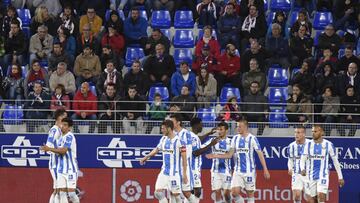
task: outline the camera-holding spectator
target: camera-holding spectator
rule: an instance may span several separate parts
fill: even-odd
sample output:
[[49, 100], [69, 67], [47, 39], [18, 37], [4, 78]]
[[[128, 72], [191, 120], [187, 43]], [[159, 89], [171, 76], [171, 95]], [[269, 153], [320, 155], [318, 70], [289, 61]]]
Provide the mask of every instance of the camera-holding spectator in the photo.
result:
[[48, 59], [48, 73], [51, 75], [52, 72], [56, 71], [57, 67], [57, 65], [61, 62], [63, 62], [70, 66], [70, 70], [72, 70], [70, 58], [68, 54], [63, 51], [63, 48], [61, 43], [59, 42], [61, 41], [54, 41], [53, 48], [53, 50], [49, 58]]
[[[340, 113], [342, 113], [341, 117], [340, 118], [340, 123], [351, 123], [353, 124], [349, 126], [350, 130], [347, 136], [354, 136], [356, 132], [357, 127], [356, 126], [360, 121], [360, 117], [359, 115], [355, 115], [353, 114], [358, 114], [360, 113], [360, 109], [359, 107], [360, 101], [359, 97], [355, 94], [355, 87], [349, 84], [345, 88], [345, 94], [342, 98], [341, 96], [340, 105], [341, 103], [340, 109]], [[338, 128], [341, 137], [342, 136], [346, 136], [345, 131], [345, 129], [347, 125], [342, 125]]]
[[198, 20], [199, 25], [204, 26], [208, 25], [212, 26], [216, 24], [217, 17], [219, 12], [217, 10], [216, 4], [210, 0], [202, 0], [201, 2], [197, 4], [196, 9], [199, 16], [200, 16]]
[[94, 36], [98, 36], [99, 32], [101, 31], [101, 27], [103, 23], [103, 22], [102, 18], [97, 15], [94, 7], [90, 6], [87, 9], [86, 13], [87, 14], [80, 17], [80, 24], [79, 26], [80, 34], [81, 32], [82, 34], [84, 25], [88, 24], [91, 32]]
[[202, 67], [201, 69], [200, 67], [200, 72], [196, 78], [196, 90], [195, 94], [197, 101], [202, 103], [197, 104], [198, 109], [199, 108], [206, 108], [210, 107], [210, 102], [215, 101], [216, 101], [217, 93], [217, 82], [213, 75], [212, 74], [208, 72], [206, 67]]
[[259, 86], [259, 91], [264, 92], [266, 83], [266, 75], [262, 72], [260, 71], [258, 61], [254, 58], [250, 60], [250, 68], [249, 72], [245, 72], [242, 76], [242, 81], [241, 79], [242, 85], [242, 87], [246, 95], [248, 91], [251, 90], [250, 87], [252, 83], [252, 82], [257, 81]]
[[195, 104], [196, 100], [195, 97], [190, 95], [190, 91], [191, 91], [190, 87], [188, 85], [184, 85], [181, 90], [181, 94], [177, 96], [175, 96], [172, 100], [173, 103], [178, 107], [178, 111], [183, 112], [182, 115], [184, 119], [184, 120], [188, 121], [195, 115], [192, 113], [195, 109]]
[[212, 27], [210, 26], [205, 26], [203, 29], [204, 34], [203, 35], [201, 39], [197, 42], [195, 49], [195, 56], [198, 57], [202, 55], [202, 51], [205, 46], [207, 46], [209, 47], [210, 55], [217, 58], [220, 56], [220, 46], [216, 38], [212, 36]]
[[240, 109], [239, 105], [237, 103], [237, 98], [235, 97], [229, 97], [226, 104], [224, 106], [219, 115], [216, 119], [218, 121], [236, 121], [240, 119], [241, 117], [240, 112], [239, 114]]
[[46, 88], [48, 91], [49, 85], [49, 77], [46, 70], [40, 66], [40, 65], [39, 61], [35, 59], [35, 60], [32, 61], [31, 67], [25, 78], [24, 83], [24, 89], [25, 97], [33, 90], [35, 82], [36, 83], [40, 83], [42, 87], [42, 89]]
[[160, 29], [159, 29], [156, 28], [152, 30], [151, 36], [148, 37], [147, 40], [144, 51], [145, 51], [145, 55], [156, 55], [156, 53], [155, 48], [157, 44], [163, 44], [165, 49], [164, 52], [165, 54], [169, 54], [170, 44], [170, 40], [164, 35], [163, 34]]
[[134, 7], [129, 14], [130, 17], [127, 18], [124, 23], [124, 32], [127, 45], [132, 44], [140, 44], [144, 48], [147, 40], [147, 28], [148, 24], [145, 18], [144, 18], [140, 16], [140, 12], [138, 8]]
[[287, 101], [286, 111], [289, 122], [299, 122], [303, 123], [307, 121], [311, 121], [311, 117], [310, 113], [312, 113], [311, 108], [311, 102], [303, 93], [302, 89], [299, 84], [294, 84], [292, 87], [292, 94], [288, 100]]
[[208, 44], [204, 44], [204, 46], [202, 46], [201, 54], [200, 55], [196, 55], [192, 65], [192, 71], [193, 71], [197, 74], [199, 74], [201, 68], [206, 68], [208, 72], [214, 75], [217, 71], [218, 67], [218, 60], [215, 56], [211, 54], [211, 49], [209, 45]]
[[73, 96], [76, 90], [75, 79], [74, 74], [67, 70], [67, 64], [63, 62], [61, 62], [57, 65], [57, 69], [51, 75], [49, 80], [51, 93], [52, 92], [54, 92], [59, 83], [60, 84], [63, 85], [65, 90], [65, 93]]
[[7, 99], [11, 100], [15, 100], [15, 104], [19, 105], [20, 103], [21, 105], [21, 100], [24, 99], [24, 88], [23, 84], [24, 80], [22, 77], [22, 71], [21, 67], [17, 64], [13, 64], [11, 67], [10, 73], [2, 82], [2, 87], [5, 93]]
[[107, 61], [106, 65], [106, 69], [101, 74], [96, 84], [96, 89], [98, 93], [98, 95], [100, 95], [108, 88], [106, 88], [108, 84], [110, 84], [114, 86], [117, 91], [116, 94], [122, 96], [123, 96], [124, 92], [124, 88], [122, 74], [115, 69], [114, 62], [112, 61]]
[[30, 30], [32, 35], [36, 34], [38, 27], [42, 26], [46, 26], [48, 30], [47, 31], [50, 35], [55, 36], [57, 31], [56, 23], [54, 18], [49, 14], [48, 9], [48, 8], [44, 6], [40, 6], [36, 8], [34, 17], [32, 18], [30, 26]]
[[225, 8], [225, 12], [223, 16], [221, 16], [217, 24], [218, 28], [219, 36], [219, 40], [221, 44], [221, 48], [225, 48], [226, 45], [230, 43], [238, 46], [236, 47], [239, 48], [240, 40], [240, 34], [241, 20], [239, 16], [235, 13], [235, 8], [234, 4], [228, 3]]
[[190, 88], [190, 95], [193, 96], [195, 95], [196, 83], [196, 75], [192, 72], [190, 72], [189, 64], [185, 61], [184, 61], [180, 63], [180, 70], [174, 73], [171, 78], [171, 92], [173, 96], [177, 96], [180, 95], [181, 90], [184, 85], [187, 84]]
[[131, 86], [136, 86], [138, 94], [143, 98], [145, 98], [150, 86], [149, 77], [145, 71], [141, 70], [141, 64], [139, 60], [135, 60], [132, 65], [131, 70], [126, 73], [124, 77], [124, 88], [125, 90], [129, 88]]
[[78, 87], [84, 82], [91, 82], [94, 84], [96, 84], [98, 77], [101, 73], [101, 64], [99, 58], [96, 54], [93, 53], [93, 51], [92, 47], [88, 44], [87, 43], [84, 47], [83, 53], [77, 56], [75, 62], [74, 68], [74, 72], [75, 76], [77, 76], [76, 82], [76, 86]]
[[31, 62], [35, 59], [41, 60], [45, 60], [47, 61], [50, 56], [52, 50], [53, 42], [53, 37], [49, 34], [48, 33], [48, 28], [44, 25], [40, 25], [37, 30], [37, 34], [34, 34], [30, 39], [29, 50], [30, 58], [30, 62]]
[[67, 95], [65, 89], [64, 85], [60, 84], [58, 84], [55, 88], [54, 92], [51, 98], [51, 104], [50, 108], [54, 111], [58, 109], [64, 109], [67, 111], [71, 110], [70, 109], [70, 103], [71, 103], [69, 95]]
[[12, 20], [10, 26], [10, 30], [4, 44], [5, 52], [4, 59], [5, 67], [3, 67], [3, 70], [6, 74], [7, 67], [13, 63], [18, 63], [19, 65], [23, 65], [24, 61], [24, 55], [27, 51], [27, 44], [25, 35], [21, 29], [20, 26], [20, 22], [16, 20]]
[[[72, 119], [75, 120], [93, 120], [89, 122], [90, 124], [89, 132], [87, 133], [94, 133], [95, 129], [96, 121], [97, 117], [96, 115], [98, 110], [97, 107], [98, 106], [97, 101], [98, 100], [96, 96], [90, 91], [89, 83], [85, 82], [83, 82], [80, 88], [76, 93], [73, 99], [73, 106], [74, 114], [72, 115]], [[75, 127], [74, 125], [74, 132], [79, 132], [79, 130], [76, 125]]]

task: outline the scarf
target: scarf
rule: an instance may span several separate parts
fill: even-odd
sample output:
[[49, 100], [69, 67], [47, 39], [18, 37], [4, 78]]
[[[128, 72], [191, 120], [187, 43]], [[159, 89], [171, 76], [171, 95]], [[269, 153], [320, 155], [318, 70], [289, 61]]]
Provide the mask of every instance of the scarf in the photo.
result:
[[10, 78], [11, 77], [17, 80], [21, 78], [21, 76], [19, 72], [15, 74], [11, 72], [10, 74]]
[[55, 95], [56, 99], [56, 104], [59, 106], [63, 106], [61, 99], [62, 99], [62, 95]]
[[204, 36], [203, 35], [203, 40], [205, 44], [209, 44], [209, 42], [212, 38], [212, 36], [211, 36], [207, 38]]
[[256, 17], [251, 17], [249, 14], [245, 19], [243, 24], [242, 27], [242, 31], [245, 31], [250, 32], [252, 28], [255, 28], [256, 22]]
[[116, 73], [117, 72], [116, 69], [114, 69], [112, 73], [108, 73], [106, 69], [105, 72], [107, 73], [107, 77], [104, 83], [104, 86], [108, 86], [106, 85], [110, 83], [116, 84], [116, 78], [117, 80]]
[[29, 79], [28, 81], [30, 82], [39, 81], [37, 80], [44, 81], [44, 77], [42, 71], [43, 70], [40, 70], [36, 72], [32, 70], [31, 69], [30, 77], [29, 75]]

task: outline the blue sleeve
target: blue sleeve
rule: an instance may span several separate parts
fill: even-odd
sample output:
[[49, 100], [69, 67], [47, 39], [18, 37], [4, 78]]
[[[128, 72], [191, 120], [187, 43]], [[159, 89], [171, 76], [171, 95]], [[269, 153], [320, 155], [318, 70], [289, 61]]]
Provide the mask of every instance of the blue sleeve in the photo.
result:
[[196, 78], [195, 74], [190, 73], [189, 84], [191, 88], [190, 93], [190, 95], [194, 96], [195, 95], [196, 85]]
[[70, 148], [72, 143], [73, 137], [71, 136], [67, 136], [63, 147], [66, 148]]
[[74, 37], [71, 36], [68, 38], [69, 42], [69, 48], [68, 50], [69, 54], [73, 55], [74, 57], [76, 53], [76, 42]]
[[178, 96], [180, 94], [177, 87], [177, 72], [176, 72], [172, 75], [171, 80], [171, 92], [174, 96]]
[[143, 18], [141, 18], [141, 22], [142, 20], [141, 25], [141, 37], [147, 37], [147, 29], [148, 25], [147, 21]]

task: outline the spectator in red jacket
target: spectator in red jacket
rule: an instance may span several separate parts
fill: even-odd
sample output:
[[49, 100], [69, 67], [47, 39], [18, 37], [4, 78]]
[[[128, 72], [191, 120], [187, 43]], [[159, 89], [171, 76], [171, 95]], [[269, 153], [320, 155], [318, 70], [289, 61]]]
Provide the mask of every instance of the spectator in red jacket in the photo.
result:
[[102, 38], [101, 42], [101, 46], [103, 47], [106, 45], [110, 45], [115, 54], [121, 57], [124, 51], [125, 43], [123, 36], [121, 35], [117, 32], [117, 28], [115, 24], [110, 24], [108, 27], [108, 31]]
[[225, 49], [225, 53], [221, 55], [221, 56], [218, 63], [218, 73], [214, 76], [217, 80], [218, 84], [218, 92], [219, 94], [221, 89], [225, 83], [230, 83], [235, 87], [240, 88], [241, 84], [240, 69], [240, 57], [235, 54], [236, 50], [236, 47], [232, 44], [228, 44]]
[[197, 75], [200, 73], [200, 69], [203, 67], [205, 67], [206, 68], [208, 73], [210, 73], [214, 75], [217, 70], [217, 61], [218, 61], [216, 57], [213, 57], [215, 56], [211, 54], [210, 46], [207, 44], [205, 44], [202, 48], [201, 53], [200, 55], [196, 55], [192, 65], [192, 71], [194, 71]]
[[[97, 111], [97, 98], [90, 90], [89, 83], [85, 82], [81, 84], [81, 88], [76, 93], [73, 99], [73, 107], [74, 113], [72, 117], [73, 120], [95, 120], [97, 119], [96, 115]], [[95, 124], [94, 122], [90, 122], [90, 126], [89, 133], [93, 133], [95, 129]], [[78, 133], [79, 131], [76, 125], [74, 127], [74, 131]]]
[[210, 26], [205, 26], [203, 29], [203, 33], [204, 33], [202, 37], [197, 43], [195, 49], [195, 56], [201, 56], [202, 54], [202, 49], [204, 45], [208, 45], [210, 47], [210, 51], [211, 55], [217, 58], [221, 57], [220, 56], [220, 45], [216, 38], [212, 36], [212, 27]]

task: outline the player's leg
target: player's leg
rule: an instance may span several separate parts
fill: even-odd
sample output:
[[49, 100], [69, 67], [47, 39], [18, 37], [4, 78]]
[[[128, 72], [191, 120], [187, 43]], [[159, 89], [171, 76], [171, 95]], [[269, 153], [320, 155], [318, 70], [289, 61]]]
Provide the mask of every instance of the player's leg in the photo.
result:
[[170, 203], [182, 203], [182, 199], [181, 198], [180, 193], [172, 193], [171, 192], [170, 197], [171, 195], [170, 200], [171, 198]]
[[168, 187], [170, 191], [170, 202], [173, 203], [181, 203], [182, 201], [181, 197], [180, 195], [182, 191], [181, 190], [181, 179], [179, 175], [175, 176], [172, 176], [168, 182]]
[[308, 203], [316, 203], [317, 201], [317, 181], [308, 181], [307, 185], [307, 189], [305, 190], [307, 198], [306, 198]]
[[194, 202], [199, 203], [200, 201], [201, 191], [202, 187], [201, 180], [201, 172], [199, 171], [194, 170], [193, 172], [194, 178], [194, 184], [193, 193], [196, 199], [196, 201]]
[[190, 203], [194, 203], [196, 202], [196, 198], [191, 192], [193, 188], [192, 189], [193, 181], [193, 176], [192, 172], [190, 172], [191, 170], [189, 166], [188, 168], [187, 173], [188, 181], [187, 183], [183, 183], [182, 181], [182, 190], [183, 194], [185, 197], [189, 202]]
[[211, 184], [212, 190], [215, 194], [215, 202], [217, 203], [222, 202], [222, 191], [221, 193], [222, 188], [222, 184], [223, 180], [221, 174], [212, 172], [211, 175]]
[[202, 188], [200, 187], [194, 187], [193, 192], [194, 196], [196, 197], [196, 201], [194, 202], [199, 203], [200, 202], [201, 192]]
[[55, 198], [57, 198], [57, 186], [56, 184], [57, 174], [55, 169], [50, 169], [50, 173], [52, 177], [53, 181], [53, 190], [54, 188], [53, 192], [50, 197], [49, 202], [50, 203], [55, 203]]
[[328, 192], [329, 180], [327, 179], [320, 179], [319, 181], [318, 179], [317, 186], [317, 199], [318, 203], [325, 203]]
[[59, 203], [68, 203], [67, 190], [67, 176], [66, 174], [62, 174], [58, 173], [57, 178], [57, 183], [59, 199]]
[[232, 198], [235, 203], [244, 203], [244, 200], [242, 196], [241, 195], [241, 188], [244, 188], [245, 186], [243, 179], [240, 174], [236, 173], [234, 173], [232, 177], [231, 184], [231, 192]]
[[224, 195], [225, 203], [231, 203], [231, 190], [229, 189], [225, 189], [224, 191]]
[[256, 186], [256, 175], [255, 173], [244, 177], [243, 179], [245, 183], [245, 188], [247, 195], [247, 199], [248, 197], [247, 203], [254, 203], [255, 201], [254, 192], [255, 194]]
[[225, 174], [227, 175], [223, 174], [225, 175], [222, 177], [223, 182], [222, 180], [222, 188], [224, 191], [224, 199], [226, 203], [231, 203], [231, 179], [232, 179], [230, 174]]
[[155, 186], [155, 190], [154, 194], [155, 198], [159, 200], [159, 203], [167, 203], [168, 201], [166, 197], [166, 189], [167, 189], [169, 184], [168, 182], [170, 181], [168, 176], [166, 176], [161, 173], [160, 173], [157, 178], [157, 180]]
[[292, 181], [291, 185], [293, 196], [294, 203], [301, 203], [301, 198], [302, 190], [304, 186], [302, 179], [302, 178], [303, 177], [298, 174], [293, 174], [292, 177]]
[[76, 194], [77, 179], [77, 174], [75, 173], [73, 174], [68, 174], [67, 183], [67, 191], [69, 198], [72, 203], [80, 203], [80, 201], [77, 195]]

